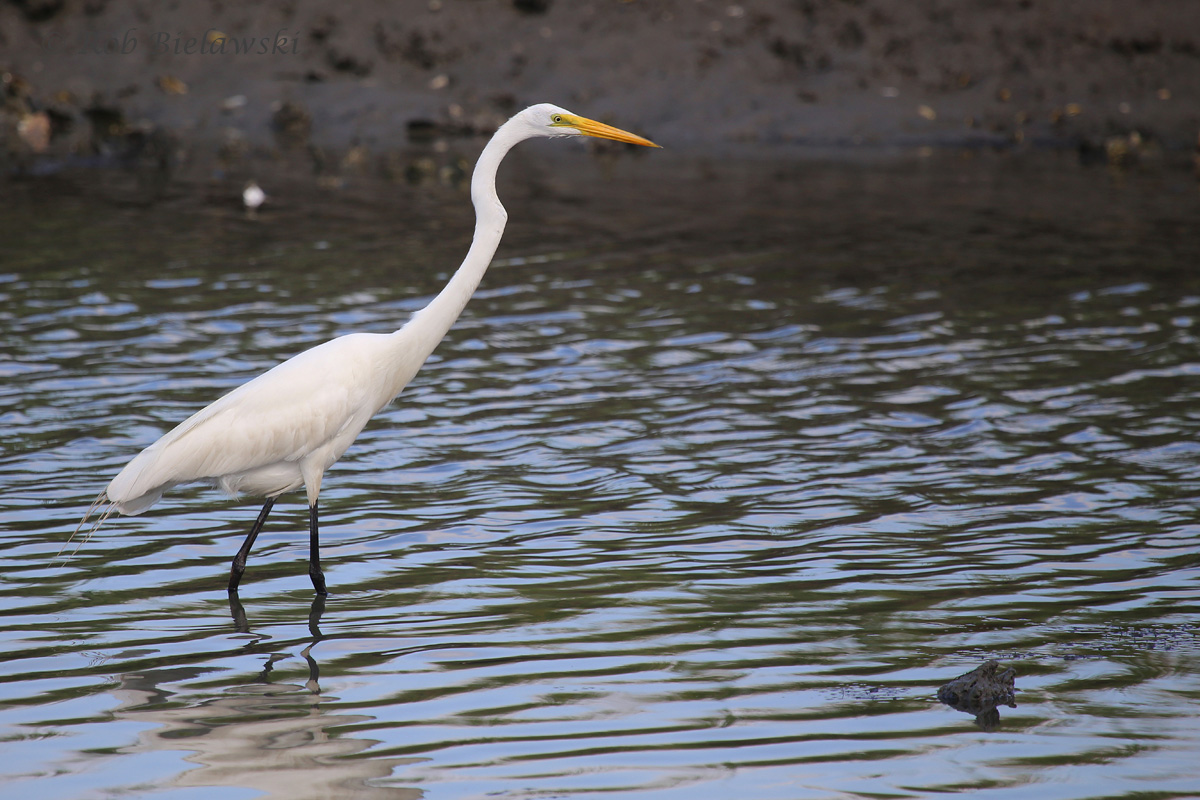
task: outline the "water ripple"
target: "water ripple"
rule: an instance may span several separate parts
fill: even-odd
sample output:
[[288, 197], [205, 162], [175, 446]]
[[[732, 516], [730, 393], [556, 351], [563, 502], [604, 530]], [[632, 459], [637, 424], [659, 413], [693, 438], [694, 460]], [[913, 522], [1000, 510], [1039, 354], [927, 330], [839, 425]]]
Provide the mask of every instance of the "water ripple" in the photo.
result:
[[[195, 232], [195, 213], [93, 224], [97, 209], [56, 197], [79, 231], [45, 247], [36, 192], [27, 198], [25, 261], [5, 266], [0, 399], [0, 600], [1, 781], [54, 797], [149, 794], [217, 784], [314, 797], [282, 772], [287, 758], [358, 797], [456, 797], [560, 795], [807, 797], [921, 796], [953, 790], [1014, 799], [1051, 787], [1053, 797], [1184, 796], [1197, 785], [1200, 576], [1194, 501], [1200, 489], [1194, 314], [1199, 298], [1195, 242], [1146, 252], [1137, 214], [1194, 219], [1195, 203], [1144, 185], [1122, 228], [1073, 214], [1066, 200], [1033, 222], [982, 207], [964, 185], [1023, 208], [1043, 201], [1022, 182], [955, 162], [942, 183], [926, 168], [868, 185], [852, 166], [824, 178], [862, 213], [850, 222], [800, 192], [807, 181], [759, 176], [811, 219], [802, 237], [792, 217], [750, 232], [719, 219], [680, 228], [669, 249], [574, 220], [576, 248], [548, 247], [519, 218], [539, 219], [539, 200], [518, 200], [507, 250], [454, 330], [399, 401], [385, 410], [327, 477], [322, 496], [323, 554], [334, 597], [313, 607], [303, 572], [305, 515], [299, 494], [278, 505], [251, 558], [240, 605], [226, 601], [221, 578], [256, 505], [182, 486], [150, 514], [114, 519], [60, 560], [55, 556], [87, 505], [132, 453], [210, 399], [294, 352], [345, 330], [391, 330], [438, 287], [434, 267], [400, 287], [375, 216], [338, 222], [380, 248], [380, 265], [346, 266], [345, 240], [315, 217]], [[933, 699], [938, 685], [992, 657], [1017, 667], [1018, 704], [991, 735]], [[1010, 240], [943, 239], [947, 261], [910, 263], [924, 223], [895, 223], [896, 192], [918, 192], [948, 223], [988, 212], [991, 235], [1009, 225]], [[458, 245], [417, 224], [390, 243], [415, 265], [451, 264]], [[1029, 272], [1031, 223], [1038, 241], [1089, 270]], [[1096, 175], [1058, 171], [1073, 197], [1097, 197]], [[126, 226], [126, 250], [94, 241]], [[81, 270], [80, 252], [107, 254]], [[1131, 257], [1154, 263], [1131, 275]]]

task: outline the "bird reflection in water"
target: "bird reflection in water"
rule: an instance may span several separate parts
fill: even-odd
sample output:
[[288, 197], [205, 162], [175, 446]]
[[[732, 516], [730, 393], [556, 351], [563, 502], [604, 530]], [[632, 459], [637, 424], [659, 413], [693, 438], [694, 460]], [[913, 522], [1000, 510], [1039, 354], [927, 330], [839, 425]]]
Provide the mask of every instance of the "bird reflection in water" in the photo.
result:
[[[197, 699], [161, 687], [200, 677], [204, 667], [175, 667], [122, 675], [120, 687], [112, 692], [121, 704], [112, 712], [115, 719], [151, 724], [130, 747], [121, 748], [121, 755], [187, 750], [186, 760], [198, 766], [174, 777], [175, 787], [239, 787], [260, 790], [266, 798], [343, 797], [414, 800], [422, 795], [415, 789], [375, 784], [391, 777], [397, 767], [414, 762], [414, 758], [353, 758], [379, 742], [342, 733], [339, 729], [372, 721], [369, 716], [331, 713], [327, 710], [337, 699], [323, 694], [319, 685], [319, 667], [311, 651], [323, 639], [319, 625], [326, 604], [320, 595], [313, 601], [309, 616], [310, 641], [300, 654], [308, 664], [308, 679], [303, 686], [273, 679], [274, 664], [291, 657], [275, 642], [266, 650], [267, 636], [257, 636], [241, 648], [241, 652], [268, 656], [256, 681]], [[232, 595], [229, 608], [237, 632], [254, 636], [242, 604]]]

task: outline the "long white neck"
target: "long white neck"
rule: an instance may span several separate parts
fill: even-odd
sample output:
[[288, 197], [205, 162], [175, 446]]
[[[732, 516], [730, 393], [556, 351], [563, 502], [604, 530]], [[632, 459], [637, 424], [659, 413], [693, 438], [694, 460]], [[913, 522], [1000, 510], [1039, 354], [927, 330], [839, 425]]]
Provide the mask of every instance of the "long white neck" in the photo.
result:
[[422, 361], [431, 353], [459, 316], [480, 282], [492, 259], [502, 236], [508, 216], [496, 193], [495, 180], [499, 164], [512, 146], [526, 137], [511, 119], [498, 129], [481, 153], [474, 170], [471, 187], [471, 195], [476, 214], [474, 237], [466, 257], [441, 292], [424, 308], [415, 314], [408, 324], [396, 334], [411, 330], [412, 338], [405, 344], [420, 352]]

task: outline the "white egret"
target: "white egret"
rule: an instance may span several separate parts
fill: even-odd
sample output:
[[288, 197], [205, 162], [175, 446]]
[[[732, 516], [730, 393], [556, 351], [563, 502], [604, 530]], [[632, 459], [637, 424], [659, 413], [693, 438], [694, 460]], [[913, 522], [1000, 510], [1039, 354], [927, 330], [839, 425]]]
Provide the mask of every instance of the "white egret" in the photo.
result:
[[327, 594], [319, 561], [318, 500], [324, 472], [340, 458], [370, 419], [403, 390], [461, 313], [490, 264], [508, 218], [494, 187], [498, 166], [511, 147], [529, 138], [591, 136], [651, 147], [658, 146], [644, 138], [574, 114], [555, 105], [538, 104], [521, 111], [499, 128], [484, 148], [476, 164], [470, 189], [477, 220], [473, 240], [465, 259], [438, 295], [398, 330], [389, 334], [352, 333], [334, 339], [294, 356], [201, 409], [140, 453], [111, 482], [93, 507], [109, 503], [100, 521], [114, 510], [127, 515], [139, 514], [155, 504], [168, 489], [187, 482], [207, 482], [233, 495], [242, 493], [267, 499], [233, 561], [227, 589], [236, 593], [251, 548], [278, 496], [304, 486], [308, 498], [310, 537], [309, 574], [317, 594]]

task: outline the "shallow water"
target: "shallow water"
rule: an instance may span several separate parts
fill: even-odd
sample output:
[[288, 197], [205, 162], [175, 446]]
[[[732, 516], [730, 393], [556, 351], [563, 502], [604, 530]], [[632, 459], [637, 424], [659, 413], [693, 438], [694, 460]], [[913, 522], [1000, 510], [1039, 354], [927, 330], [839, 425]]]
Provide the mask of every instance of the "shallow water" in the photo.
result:
[[[327, 475], [322, 494], [323, 558], [333, 596], [315, 604], [306, 574], [303, 494], [277, 503], [234, 604], [223, 591], [229, 562], [259, 504], [183, 486], [142, 517], [116, 518], [56, 559], [86, 507], [126, 460], [196, 408], [283, 358], [341, 332], [392, 330], [436, 291], [464, 251], [471, 218], [460, 186], [351, 184], [339, 192], [281, 190], [258, 221], [242, 218], [232, 182], [176, 185], [148, 204], [122, 173], [89, 173], [8, 184], [9, 214], [2, 220], [0, 398], [0, 783], [7, 798], [536, 797], [767, 798], [917, 797], [965, 790], [986, 798], [1184, 797], [1200, 792], [1199, 356], [1200, 196], [1189, 174], [1153, 169], [1115, 175], [1062, 156], [885, 158], [854, 163], [746, 157], [727, 165], [668, 153], [614, 161], [529, 149], [504, 168], [510, 230], [480, 292], [417, 379]], [[1017, 704], [989, 728], [935, 700], [937, 686], [993, 657], [1016, 669]]]

